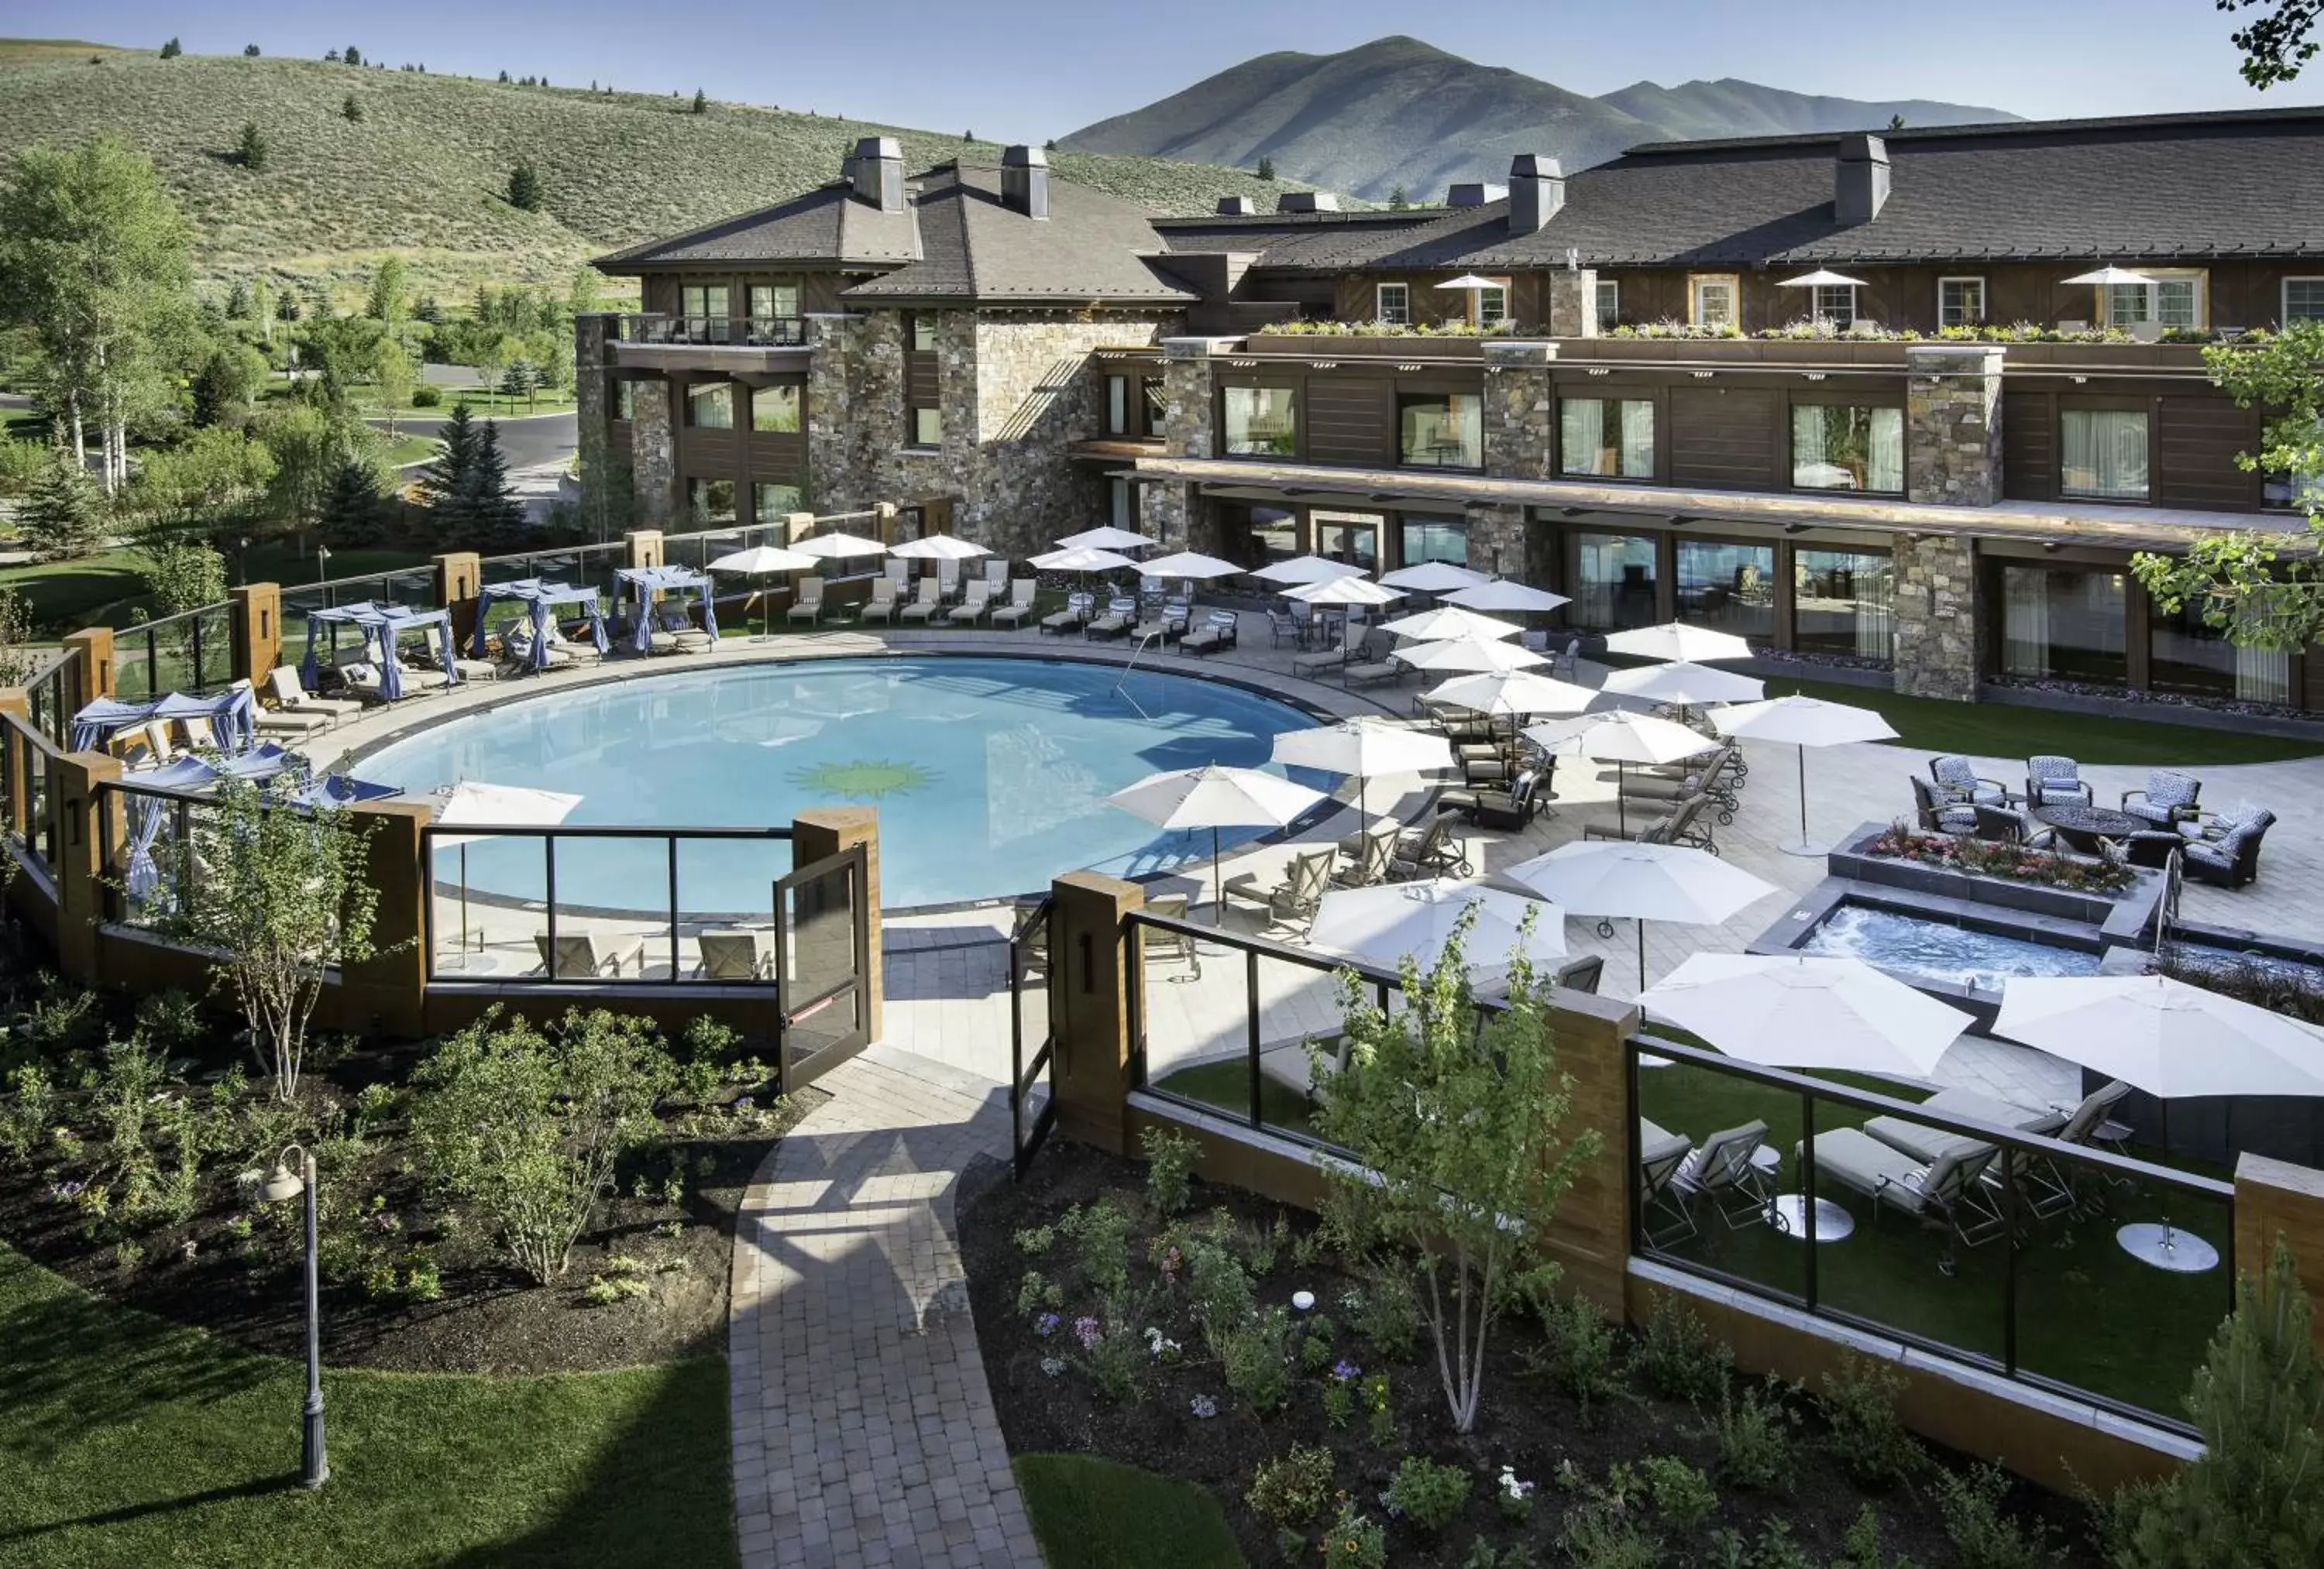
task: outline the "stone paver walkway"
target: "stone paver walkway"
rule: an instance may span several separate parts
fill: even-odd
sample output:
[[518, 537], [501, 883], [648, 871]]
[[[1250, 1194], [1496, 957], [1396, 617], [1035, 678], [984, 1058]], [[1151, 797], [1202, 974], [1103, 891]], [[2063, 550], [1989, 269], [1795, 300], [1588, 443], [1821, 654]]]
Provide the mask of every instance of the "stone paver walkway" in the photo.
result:
[[976, 1153], [1005, 1156], [1009, 1136], [1005, 1091], [892, 1049], [875, 1046], [818, 1081], [833, 1096], [783, 1139], [749, 1190], [736, 1227], [730, 1329], [730, 1409], [740, 1545], [743, 1568], [1039, 1564], [982, 1368], [953, 1225], [957, 1174]]

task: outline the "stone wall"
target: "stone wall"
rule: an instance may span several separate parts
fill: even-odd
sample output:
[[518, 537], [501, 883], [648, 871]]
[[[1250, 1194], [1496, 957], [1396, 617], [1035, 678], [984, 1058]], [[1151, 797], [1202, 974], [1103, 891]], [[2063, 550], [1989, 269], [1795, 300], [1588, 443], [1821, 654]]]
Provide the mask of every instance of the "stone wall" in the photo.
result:
[[1546, 285], [1547, 331], [1551, 336], [1563, 338], [1592, 338], [1598, 335], [1596, 293], [1597, 276], [1593, 269], [1564, 269], [1548, 274]]
[[899, 446], [904, 420], [901, 317], [895, 312], [875, 312], [862, 316], [811, 315], [807, 322], [810, 354], [806, 415], [808, 471], [807, 504], [825, 513], [864, 509], [894, 494], [889, 460]]
[[636, 499], [635, 518], [641, 527], [659, 528], [669, 528], [678, 512], [675, 441], [670, 383], [666, 380], [640, 380], [634, 384], [632, 456], [632, 477]]
[[1471, 506], [1468, 511], [1467, 565], [1475, 570], [1502, 576], [1522, 577], [1527, 575], [1527, 530], [1525, 507], [1513, 504]]
[[1543, 480], [1554, 479], [1553, 431], [1554, 408], [1550, 368], [1558, 352], [1554, 343], [1485, 340], [1482, 345], [1486, 367], [1482, 441], [1486, 473], [1496, 478]]
[[1976, 558], [1972, 543], [1966, 537], [1900, 535], [1894, 541], [1895, 595], [1894, 688], [1899, 693], [1966, 702], [1976, 700], [1978, 684], [1978, 602]]
[[[1214, 339], [1186, 337], [1165, 342], [1163, 445], [1167, 456], [1204, 459], [1215, 456], [1215, 381], [1213, 371]], [[1143, 517], [1168, 549], [1190, 548], [1217, 555], [1221, 550], [1214, 509], [1205, 507], [1194, 485], [1172, 480], [1146, 485], [1142, 500]]]
[[1916, 344], [1905, 348], [1908, 380], [1906, 418], [1907, 497], [1912, 501], [1990, 507], [2001, 499], [2003, 445], [2000, 404], [2005, 350], [1990, 345]]

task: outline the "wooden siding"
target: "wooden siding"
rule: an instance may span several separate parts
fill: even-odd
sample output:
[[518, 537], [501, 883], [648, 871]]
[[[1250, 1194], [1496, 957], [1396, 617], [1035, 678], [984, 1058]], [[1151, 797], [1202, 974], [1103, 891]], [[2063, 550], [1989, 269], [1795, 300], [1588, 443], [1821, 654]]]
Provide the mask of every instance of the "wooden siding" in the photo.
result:
[[1758, 390], [1678, 388], [1669, 392], [1671, 481], [1674, 484], [1768, 491], [1786, 488], [1787, 477], [1777, 470], [1783, 400], [1777, 393]]
[[2260, 433], [2258, 417], [2223, 397], [2194, 395], [2157, 398], [2151, 438], [2155, 498], [2160, 505], [2204, 509], [2256, 509], [2261, 500], [2258, 475], [2243, 471], [2235, 462], [2237, 453], [2257, 450]]
[[1307, 380], [1305, 391], [1305, 457], [1312, 462], [1388, 465], [1396, 463], [1396, 426], [1393, 384], [1382, 377], [1314, 376]]

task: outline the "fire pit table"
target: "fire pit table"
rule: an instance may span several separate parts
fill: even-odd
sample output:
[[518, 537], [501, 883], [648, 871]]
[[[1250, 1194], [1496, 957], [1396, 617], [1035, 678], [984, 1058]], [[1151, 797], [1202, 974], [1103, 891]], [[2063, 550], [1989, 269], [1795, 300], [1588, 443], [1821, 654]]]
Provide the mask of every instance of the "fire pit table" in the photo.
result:
[[2030, 816], [2052, 829], [2070, 848], [2086, 854], [2097, 854], [2102, 839], [2124, 839], [2153, 826], [2143, 819], [2115, 810], [2070, 803], [2033, 808]]

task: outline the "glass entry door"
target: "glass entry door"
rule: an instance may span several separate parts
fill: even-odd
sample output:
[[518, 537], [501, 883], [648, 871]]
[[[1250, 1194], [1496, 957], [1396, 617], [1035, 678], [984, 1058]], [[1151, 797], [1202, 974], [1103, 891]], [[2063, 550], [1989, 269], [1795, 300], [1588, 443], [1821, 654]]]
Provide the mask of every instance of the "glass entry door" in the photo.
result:
[[779, 1084], [784, 1094], [811, 1082], [860, 1051], [868, 1041], [869, 992], [868, 913], [863, 903], [868, 852], [860, 845], [795, 870], [774, 883], [780, 1026]]

